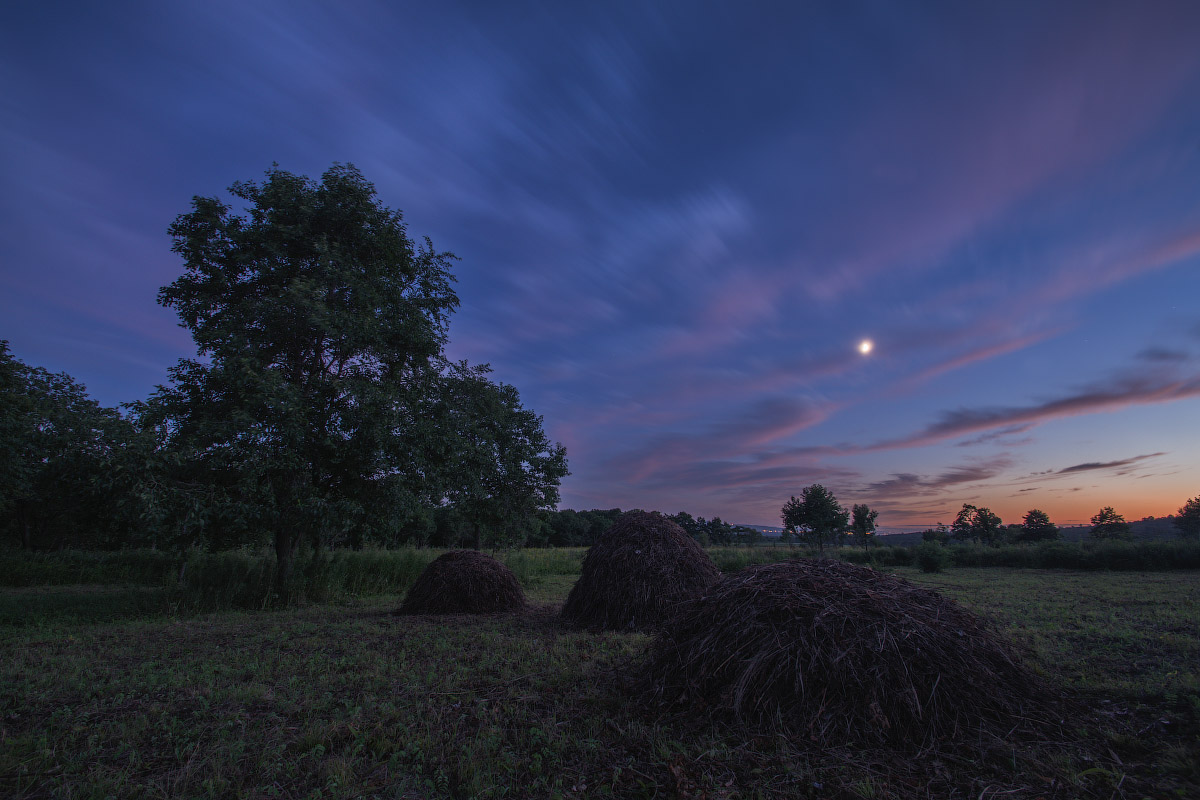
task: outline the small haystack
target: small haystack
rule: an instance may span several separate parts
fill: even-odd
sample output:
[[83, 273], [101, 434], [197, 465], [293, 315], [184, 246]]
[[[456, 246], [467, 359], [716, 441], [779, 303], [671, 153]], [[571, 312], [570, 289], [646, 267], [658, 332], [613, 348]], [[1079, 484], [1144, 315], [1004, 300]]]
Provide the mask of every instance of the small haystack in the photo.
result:
[[430, 563], [410, 588], [398, 614], [487, 613], [519, 610], [525, 607], [526, 601], [522, 588], [511, 570], [505, 565], [489, 555], [477, 551], [462, 550], [445, 553]]
[[837, 561], [798, 560], [746, 568], [713, 587], [704, 597], [682, 606], [654, 647], [646, 673], [650, 690], [661, 700], [723, 708], [745, 721], [773, 726], [825, 746], [886, 743], [924, 746], [985, 731], [1003, 737], [1015, 727], [1044, 716], [1051, 703], [1050, 693], [1021, 663], [1016, 653], [980, 618], [938, 594], [891, 575]]
[[632, 511], [622, 515], [587, 553], [582, 565], [581, 575], [569, 595], [562, 611], [563, 618], [580, 626], [596, 629], [629, 630], [649, 630], [657, 627], [679, 602], [697, 597], [721, 577], [721, 573], [701, 547], [676, 523], [657, 512]]

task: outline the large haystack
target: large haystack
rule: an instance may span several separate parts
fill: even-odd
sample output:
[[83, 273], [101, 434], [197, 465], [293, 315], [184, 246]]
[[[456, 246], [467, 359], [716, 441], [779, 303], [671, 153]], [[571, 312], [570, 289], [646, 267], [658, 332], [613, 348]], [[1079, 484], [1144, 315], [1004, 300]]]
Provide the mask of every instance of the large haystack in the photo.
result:
[[572, 623], [593, 629], [650, 630], [657, 627], [678, 602], [696, 598], [720, 578], [720, 572], [702, 548], [678, 524], [656, 512], [633, 511], [622, 515], [587, 553], [582, 566], [581, 575], [564, 604], [561, 616]]
[[933, 591], [914, 586], [901, 578], [836, 561], [797, 560], [747, 568], [719, 583], [699, 599], [683, 606], [654, 646], [647, 673], [650, 690], [662, 700], [726, 709], [742, 720], [778, 728], [823, 745], [882, 743], [923, 746], [986, 731], [1002, 736], [1048, 709], [1049, 692], [1020, 662], [1017, 655], [983, 620]]
[[445, 553], [430, 563], [411, 587], [398, 613], [404, 614], [467, 613], [487, 613], [519, 610], [525, 607], [526, 601], [522, 588], [510, 568], [488, 555], [477, 551], [460, 550]]

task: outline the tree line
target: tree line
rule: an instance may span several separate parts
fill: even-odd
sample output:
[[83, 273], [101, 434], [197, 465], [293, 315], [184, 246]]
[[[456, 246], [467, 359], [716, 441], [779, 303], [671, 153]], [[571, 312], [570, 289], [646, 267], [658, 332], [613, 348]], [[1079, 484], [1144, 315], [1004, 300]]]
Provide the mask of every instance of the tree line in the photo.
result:
[[[849, 511], [840, 504], [834, 494], [821, 484], [813, 484], [803, 489], [799, 498], [793, 496], [780, 510], [785, 542], [794, 537], [823, 551], [825, 544], [839, 545], [851, 537], [865, 548], [874, 542], [878, 513], [865, 504], [855, 504]], [[964, 503], [951, 526], [940, 525], [922, 532], [922, 541], [945, 544], [952, 540], [994, 546], [1052, 541], [1061, 539], [1060, 530], [1041, 509], [1031, 509], [1025, 514], [1021, 523], [1006, 525], [990, 508]], [[1091, 518], [1091, 537], [1096, 540], [1129, 540], [1133, 538], [1130, 524], [1110, 506], [1105, 506]], [[1200, 496], [1187, 500], [1172, 521], [1179, 536], [1189, 539], [1200, 539]]]

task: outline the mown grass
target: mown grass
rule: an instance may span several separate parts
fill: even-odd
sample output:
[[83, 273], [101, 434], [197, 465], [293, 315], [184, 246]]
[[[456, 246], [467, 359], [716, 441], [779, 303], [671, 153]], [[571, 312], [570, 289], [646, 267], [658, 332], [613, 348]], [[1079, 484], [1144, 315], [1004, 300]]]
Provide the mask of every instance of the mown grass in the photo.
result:
[[[697, 708], [685, 713], [664, 713], [638, 701], [632, 677], [649, 640], [641, 635], [583, 633], [563, 627], [554, 613], [572, 584], [581, 552], [561, 551], [548, 559], [534, 553], [508, 554], [536, 607], [526, 614], [474, 617], [395, 617], [399, 594], [261, 612], [230, 611], [181, 617], [155, 616], [113, 622], [51, 614], [36, 625], [0, 627], [0, 796], [53, 797], [880, 797], [1194, 796], [1199, 788], [1196, 662], [1200, 662], [1200, 573], [1067, 573], [965, 568], [934, 576], [903, 568], [901, 575], [936, 587], [988, 616], [1032, 649], [1036, 667], [1095, 706], [1097, 713], [1080, 722], [1080, 747], [1038, 756], [1054, 775], [1028, 768], [1028, 754], [1012, 750], [979, 763], [942, 752], [916, 767], [877, 753], [824, 752], [736, 727]], [[117, 589], [64, 587], [5, 591], [5, 601], [74, 592], [93, 601]]]

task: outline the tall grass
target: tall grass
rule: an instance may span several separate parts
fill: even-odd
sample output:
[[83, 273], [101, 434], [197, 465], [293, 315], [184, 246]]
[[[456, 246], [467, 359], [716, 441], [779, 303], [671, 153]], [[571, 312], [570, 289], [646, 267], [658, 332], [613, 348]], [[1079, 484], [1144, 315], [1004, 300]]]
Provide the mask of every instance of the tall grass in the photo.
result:
[[498, 556], [512, 571], [522, 585], [528, 587], [539, 584], [544, 576], [577, 575], [581, 572], [583, 558], [588, 548], [582, 547], [566, 548], [524, 549], [506, 551]]
[[10, 587], [75, 585], [82, 584], [132, 584], [148, 586], [165, 586], [178, 572], [182, 561], [179, 555], [157, 550], [125, 550], [108, 552], [67, 550], [48, 552], [0, 551], [0, 586]]
[[[1134, 571], [1155, 571], [1200, 568], [1200, 543], [1185, 541], [1160, 541], [1112, 542], [1045, 542], [1034, 545], [1016, 545], [997, 547], [957, 543], [944, 547], [951, 567], [976, 567]], [[921, 547], [892, 546], [872, 548], [869, 552], [845, 549], [839, 554], [844, 560], [881, 566], [908, 566], [913, 564]]]
[[296, 557], [289, 579], [281, 590], [276, 587], [277, 562], [273, 554], [245, 552], [195, 553], [187, 560], [174, 595], [174, 602], [184, 610], [215, 610], [231, 608], [260, 609], [301, 603], [334, 601], [359, 596], [404, 593], [424, 569], [442, 551], [405, 548], [396, 550], [360, 551], [337, 551], [317, 554], [303, 553]]

